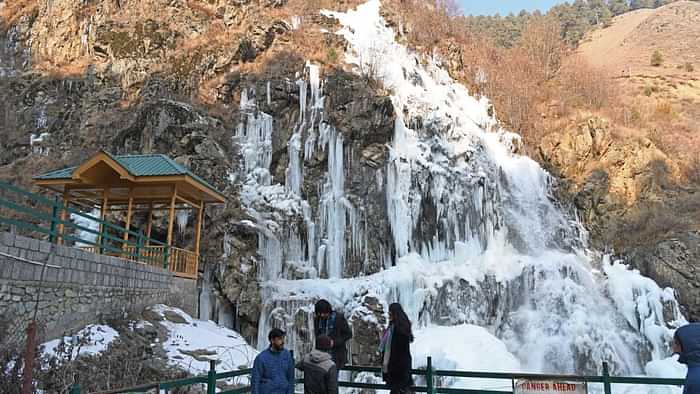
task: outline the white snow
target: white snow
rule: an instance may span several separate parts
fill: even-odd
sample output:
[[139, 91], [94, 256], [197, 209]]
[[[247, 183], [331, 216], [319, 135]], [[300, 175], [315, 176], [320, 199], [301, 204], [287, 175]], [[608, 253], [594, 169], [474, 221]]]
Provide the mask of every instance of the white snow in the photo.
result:
[[[87, 326], [79, 331], [74, 335], [52, 340], [42, 344], [42, 352], [45, 357], [57, 357], [66, 360], [72, 360], [84, 355], [94, 355], [105, 351], [113, 341], [119, 337], [118, 332], [108, 325], [93, 324]], [[66, 345], [62, 351], [58, 346], [62, 343]], [[71, 349], [71, 355], [65, 354], [66, 349]]]
[[69, 219], [77, 225], [94, 231], [94, 232], [83, 230], [79, 228], [75, 228], [76, 237], [90, 243], [80, 242], [76, 242], [76, 247], [85, 247], [92, 246], [96, 241], [98, 236], [97, 232], [99, 231], [100, 227], [99, 221], [91, 219], [90, 217], [97, 219], [101, 218], [101, 213], [100, 209], [95, 209], [88, 214], [82, 215], [71, 213]]
[[250, 367], [258, 352], [248, 344], [242, 336], [233, 330], [219, 326], [211, 321], [196, 320], [180, 309], [160, 304], [150, 309], [163, 316], [166, 311], [179, 315], [187, 323], [176, 323], [166, 320], [158, 322], [168, 330], [168, 340], [162, 344], [168, 355], [171, 364], [183, 369], [194, 375], [205, 374], [209, 369], [209, 361], [200, 361], [182, 352], [201, 351], [211, 352], [211, 355], [199, 357], [209, 360], [218, 360], [217, 371], [227, 371]]
[[[444, 370], [477, 371], [488, 372], [522, 372], [523, 370], [517, 358], [507, 350], [505, 344], [482, 327], [466, 324], [454, 326], [433, 326], [414, 332], [415, 339], [411, 346], [414, 365], [419, 365], [423, 367], [427, 364], [427, 357], [431, 355], [433, 368]], [[446, 386], [457, 388], [463, 388], [493, 390], [511, 389], [511, 380], [459, 378], [461, 379], [451, 379], [445, 382]]]

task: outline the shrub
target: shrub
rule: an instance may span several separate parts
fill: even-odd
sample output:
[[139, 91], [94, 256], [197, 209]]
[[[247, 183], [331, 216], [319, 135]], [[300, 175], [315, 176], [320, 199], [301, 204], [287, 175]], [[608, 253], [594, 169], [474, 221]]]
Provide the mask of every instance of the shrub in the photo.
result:
[[648, 97], [652, 95], [653, 91], [653, 89], [650, 85], [646, 85], [643, 90], [644, 95]]
[[663, 61], [663, 57], [660, 51], [659, 50], [655, 50], [651, 57], [651, 61], [650, 64], [655, 67], [658, 67], [662, 65]]
[[335, 47], [330, 47], [327, 49], [326, 58], [329, 63], [336, 63], [338, 59], [338, 55], [336, 50]]
[[694, 67], [692, 63], [688, 62], [687, 61], [684, 65], [684, 68], [686, 72], [692, 72], [694, 71]]

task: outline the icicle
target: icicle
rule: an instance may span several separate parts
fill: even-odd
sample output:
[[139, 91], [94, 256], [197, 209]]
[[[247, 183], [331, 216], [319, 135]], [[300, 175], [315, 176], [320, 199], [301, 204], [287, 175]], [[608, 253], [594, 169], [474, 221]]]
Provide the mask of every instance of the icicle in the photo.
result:
[[266, 91], [267, 105], [270, 106], [271, 104], [271, 85], [270, 81], [267, 82]]
[[286, 189], [297, 195], [301, 195], [302, 173], [301, 148], [301, 136], [298, 132], [292, 135], [288, 144], [289, 162], [286, 172]]
[[300, 113], [299, 122], [303, 123], [306, 118], [306, 110], [307, 88], [307, 81], [301, 79], [296, 82], [299, 89], [299, 109]]
[[187, 210], [179, 210], [176, 214], [176, 220], [178, 227], [179, 235], [184, 236], [188, 222], [189, 215], [189, 211]]

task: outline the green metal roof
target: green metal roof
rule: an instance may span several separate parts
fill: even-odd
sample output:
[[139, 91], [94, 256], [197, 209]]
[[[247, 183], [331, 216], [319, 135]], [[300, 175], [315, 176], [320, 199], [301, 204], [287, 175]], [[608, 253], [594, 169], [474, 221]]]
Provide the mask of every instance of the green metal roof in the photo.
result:
[[[125, 169], [130, 175], [139, 177], [160, 176], [172, 176], [183, 175], [190, 176], [208, 188], [217, 193], [223, 194], [212, 185], [183, 166], [166, 156], [161, 154], [133, 155], [129, 155], [113, 156], [106, 152], [103, 152], [112, 158]], [[57, 170], [34, 177], [34, 179], [41, 180], [70, 179], [77, 167], [70, 167], [63, 169]]]

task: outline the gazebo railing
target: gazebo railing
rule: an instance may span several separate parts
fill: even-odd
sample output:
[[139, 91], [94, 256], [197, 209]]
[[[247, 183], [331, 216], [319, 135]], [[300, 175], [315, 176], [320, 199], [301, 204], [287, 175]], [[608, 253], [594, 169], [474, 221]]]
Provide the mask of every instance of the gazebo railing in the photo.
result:
[[[156, 239], [146, 237], [142, 232], [129, 229], [69, 207], [61, 199], [52, 200], [44, 196], [30, 192], [0, 180], [0, 230], [19, 232], [23, 235], [42, 238], [54, 243], [75, 247], [92, 253], [110, 255], [128, 260], [168, 269], [178, 276], [196, 279], [198, 258], [197, 253], [169, 246], [165, 243]], [[98, 229], [79, 224], [69, 219], [71, 215], [82, 218], [97, 225]]]

